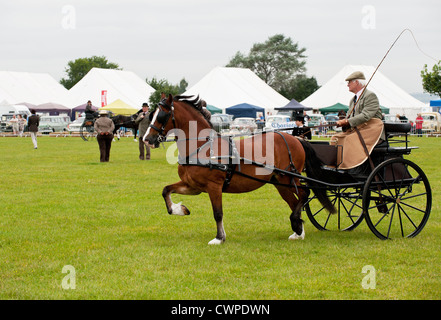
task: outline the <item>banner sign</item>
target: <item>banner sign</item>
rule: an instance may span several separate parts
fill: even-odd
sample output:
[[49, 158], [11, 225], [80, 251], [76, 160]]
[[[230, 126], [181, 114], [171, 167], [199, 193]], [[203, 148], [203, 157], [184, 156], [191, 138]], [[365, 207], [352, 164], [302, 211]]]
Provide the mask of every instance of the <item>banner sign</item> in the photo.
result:
[[107, 105], [107, 90], [102, 90], [101, 93], [101, 107], [103, 107]]

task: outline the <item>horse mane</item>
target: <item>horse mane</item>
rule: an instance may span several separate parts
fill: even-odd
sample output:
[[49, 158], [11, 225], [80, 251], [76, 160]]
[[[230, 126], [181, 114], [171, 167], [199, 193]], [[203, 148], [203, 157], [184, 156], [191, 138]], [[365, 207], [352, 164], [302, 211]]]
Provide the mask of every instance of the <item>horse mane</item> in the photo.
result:
[[199, 95], [194, 98], [193, 97], [195, 96], [190, 96], [178, 95], [173, 98], [174, 102], [175, 101], [183, 102], [190, 106], [199, 112], [208, 123], [212, 129], [213, 127], [213, 126], [209, 118], [202, 111], [202, 101], [203, 100], [199, 99]]

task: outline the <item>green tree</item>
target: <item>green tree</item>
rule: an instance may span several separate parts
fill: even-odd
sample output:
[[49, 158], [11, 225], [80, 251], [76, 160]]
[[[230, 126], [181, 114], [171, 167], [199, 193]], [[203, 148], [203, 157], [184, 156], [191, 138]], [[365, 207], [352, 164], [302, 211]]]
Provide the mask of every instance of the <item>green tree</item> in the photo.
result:
[[441, 96], [441, 59], [439, 62], [432, 67], [432, 72], [430, 72], [429, 73], [427, 63], [424, 67], [424, 70], [421, 71], [422, 82], [423, 88], [427, 93], [433, 94], [439, 96]]
[[149, 100], [149, 104], [151, 108], [155, 108], [160, 101], [161, 93], [172, 94], [173, 96], [181, 94], [186, 91], [188, 85], [187, 81], [183, 78], [178, 85], [174, 85], [170, 83], [164, 79], [159, 80], [154, 77], [151, 80], [147, 79], [146, 80], [147, 83], [156, 90], [152, 95], [151, 93]]
[[63, 78], [59, 81], [65, 88], [70, 89], [78, 82], [94, 67], [108, 69], [112, 69], [123, 70], [116, 63], [108, 62], [107, 58], [103, 56], [94, 56], [87, 58], [80, 58], [73, 61], [69, 61], [65, 71], [67, 74], [67, 78]]
[[289, 99], [296, 99], [297, 101], [301, 101], [305, 99], [313, 93], [320, 88], [316, 81], [315, 77], [310, 77], [310, 78], [305, 75], [299, 75], [291, 80], [283, 87], [280, 89], [279, 93]]
[[294, 43], [292, 39], [281, 34], [276, 34], [263, 43], [255, 43], [247, 56], [238, 51], [226, 66], [228, 67], [236, 67], [249, 68], [274, 89], [279, 92], [287, 91], [288, 86], [293, 84], [299, 75], [303, 75], [306, 71], [305, 48], [300, 48], [298, 43]]

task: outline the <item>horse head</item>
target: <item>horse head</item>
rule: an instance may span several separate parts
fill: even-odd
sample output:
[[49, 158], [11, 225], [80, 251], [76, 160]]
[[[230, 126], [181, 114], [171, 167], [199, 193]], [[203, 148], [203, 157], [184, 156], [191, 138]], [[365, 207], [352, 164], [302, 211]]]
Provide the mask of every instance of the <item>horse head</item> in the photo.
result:
[[173, 98], [171, 94], [167, 97], [163, 93], [160, 102], [154, 113], [152, 113], [151, 123], [145, 134], [143, 138], [144, 143], [148, 145], [153, 148], [159, 147], [160, 142], [163, 141], [169, 130], [173, 129], [175, 126], [174, 121], [174, 115]]

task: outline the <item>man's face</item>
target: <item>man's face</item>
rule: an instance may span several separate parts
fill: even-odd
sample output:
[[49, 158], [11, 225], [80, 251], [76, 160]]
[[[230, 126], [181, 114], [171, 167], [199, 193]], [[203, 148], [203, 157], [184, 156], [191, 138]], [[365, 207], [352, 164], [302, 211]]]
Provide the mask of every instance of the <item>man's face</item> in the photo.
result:
[[359, 91], [358, 88], [358, 84], [357, 80], [349, 80], [347, 84], [349, 91], [353, 93], [357, 93]]

